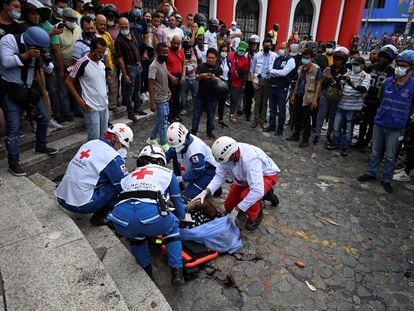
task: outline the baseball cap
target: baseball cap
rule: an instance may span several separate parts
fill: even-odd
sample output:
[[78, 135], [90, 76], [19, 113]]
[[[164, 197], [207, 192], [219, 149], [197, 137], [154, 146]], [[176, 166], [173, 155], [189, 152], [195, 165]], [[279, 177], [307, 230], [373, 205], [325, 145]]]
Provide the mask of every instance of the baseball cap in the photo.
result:
[[64, 8], [62, 16], [68, 18], [72, 18], [77, 19], [76, 12], [76, 11], [71, 8]]
[[236, 21], [232, 21], [231, 24], [232, 25], [237, 25], [237, 22]]
[[355, 65], [364, 65], [365, 63], [365, 61], [363, 57], [357, 57], [357, 58], [353, 60], [352, 64]]
[[248, 43], [244, 41], [241, 41], [238, 46], [237, 48], [237, 52], [238, 51], [246, 52], [248, 49]]

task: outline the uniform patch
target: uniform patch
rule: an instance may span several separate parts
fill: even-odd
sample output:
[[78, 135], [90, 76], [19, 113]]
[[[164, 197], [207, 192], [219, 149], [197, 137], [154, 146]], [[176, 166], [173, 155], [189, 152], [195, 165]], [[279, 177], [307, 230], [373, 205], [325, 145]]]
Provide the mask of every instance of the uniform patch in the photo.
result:
[[200, 161], [198, 156], [196, 155], [195, 155], [191, 157], [191, 162], [194, 163], [198, 163]]
[[126, 175], [128, 172], [127, 168], [125, 164], [122, 164], [120, 167], [121, 171]]

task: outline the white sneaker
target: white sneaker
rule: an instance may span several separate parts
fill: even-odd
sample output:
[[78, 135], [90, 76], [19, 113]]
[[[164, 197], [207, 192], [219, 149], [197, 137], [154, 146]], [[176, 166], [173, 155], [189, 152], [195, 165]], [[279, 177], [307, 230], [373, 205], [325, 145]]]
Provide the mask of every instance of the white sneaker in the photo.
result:
[[396, 181], [400, 181], [405, 182], [410, 181], [410, 177], [404, 170], [398, 173], [393, 175], [393, 180]]
[[157, 140], [158, 139], [153, 139], [152, 141], [149, 137], [146, 141], [147, 144], [152, 145], [156, 145], [158, 146], [159, 144]]
[[50, 119], [49, 122], [48, 126], [53, 128], [60, 129], [64, 127], [55, 120], [54, 119]]
[[405, 170], [405, 167], [398, 169], [394, 169], [394, 175], [398, 174]]

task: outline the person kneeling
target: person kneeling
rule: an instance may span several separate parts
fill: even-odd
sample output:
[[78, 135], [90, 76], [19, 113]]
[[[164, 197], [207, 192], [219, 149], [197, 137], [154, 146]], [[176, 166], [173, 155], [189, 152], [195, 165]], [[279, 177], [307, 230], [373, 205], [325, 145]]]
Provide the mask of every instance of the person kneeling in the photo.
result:
[[[121, 186], [123, 190], [120, 196], [120, 201], [106, 218], [115, 228], [118, 233], [130, 240], [131, 251], [138, 264], [152, 277], [152, 266], [146, 237], [152, 237], [163, 235], [166, 245], [169, 265], [172, 272], [172, 286], [179, 286], [184, 285], [182, 251], [179, 226], [180, 220], [185, 218], [184, 202], [181, 198], [178, 180], [172, 171], [165, 167], [166, 163], [165, 153], [161, 147], [149, 145], [143, 148], [138, 157], [136, 170], [121, 180]], [[175, 208], [174, 214], [166, 208], [166, 198], [169, 194]]]

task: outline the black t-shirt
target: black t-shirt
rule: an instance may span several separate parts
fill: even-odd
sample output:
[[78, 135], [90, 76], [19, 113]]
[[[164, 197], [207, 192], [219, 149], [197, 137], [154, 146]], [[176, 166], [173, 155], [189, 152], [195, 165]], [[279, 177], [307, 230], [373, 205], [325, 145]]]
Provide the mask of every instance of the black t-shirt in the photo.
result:
[[7, 34], [18, 34], [24, 32], [25, 29], [24, 28], [21, 24], [15, 22], [11, 23], [13, 24], [7, 25], [0, 23], [0, 38]]
[[[202, 100], [205, 101], [209, 101], [214, 99], [213, 85], [214, 81], [209, 79], [202, 79], [200, 80], [199, 81], [198, 92], [197, 97]], [[222, 76], [223, 72], [220, 66], [216, 65], [211, 66], [206, 63], [199, 64], [196, 70], [196, 75], [198, 74], [207, 73], [211, 73], [215, 75], [217, 77]]]
[[380, 68], [379, 64], [373, 64], [364, 69], [364, 70], [371, 75], [370, 86], [367, 95], [365, 99], [367, 101], [372, 101], [379, 102], [379, 92], [383, 83], [386, 79], [386, 78], [394, 76], [394, 68], [389, 65], [384, 69]]
[[339, 76], [341, 76], [345, 75], [348, 71], [347, 67], [345, 65], [342, 69], [338, 70], [336, 69], [335, 65], [330, 65], [332, 66], [329, 66], [333, 79], [328, 79], [324, 80], [322, 85], [322, 89], [324, 89], [328, 87], [328, 85], [331, 85], [336, 84], [337, 87], [340, 87], [340, 81]]

